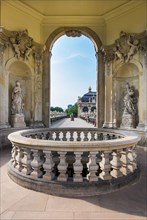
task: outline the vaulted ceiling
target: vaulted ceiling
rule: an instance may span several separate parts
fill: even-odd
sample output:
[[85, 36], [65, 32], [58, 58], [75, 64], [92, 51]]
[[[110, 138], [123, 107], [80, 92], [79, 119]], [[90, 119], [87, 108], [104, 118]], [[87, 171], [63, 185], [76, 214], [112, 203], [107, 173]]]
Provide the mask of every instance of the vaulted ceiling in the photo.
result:
[[30, 7], [41, 15], [48, 16], [63, 16], [61, 15], [68, 16], [73, 16], [71, 15], [78, 16], [85, 16], [83, 15], [90, 16], [101, 16], [105, 15], [110, 12], [123, 6], [130, 2], [132, 2], [132, 0], [18, 0], [26, 6]]

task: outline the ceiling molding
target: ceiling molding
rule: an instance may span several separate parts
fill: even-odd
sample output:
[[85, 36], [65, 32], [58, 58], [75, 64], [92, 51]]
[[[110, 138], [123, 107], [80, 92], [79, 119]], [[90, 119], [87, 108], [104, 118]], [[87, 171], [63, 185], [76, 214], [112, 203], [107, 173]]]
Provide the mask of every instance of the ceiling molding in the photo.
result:
[[20, 11], [18, 12], [24, 12], [24, 13], [29, 15], [31, 16], [40, 22], [41, 22], [44, 16], [35, 10], [29, 7], [23, 3], [17, 0], [14, 1], [10, 0], [6, 0], [8, 1], [3, 1], [3, 3], [11, 6], [18, 10]]
[[103, 14], [103, 18], [104, 18], [106, 22], [119, 16], [120, 16], [125, 13], [129, 13], [127, 12], [130, 11], [134, 9], [143, 5], [147, 6], [146, 5], [146, 1], [145, 0], [141, 0], [135, 1], [137, 0], [133, 0], [121, 6], [116, 9], [115, 9], [110, 12], [109, 12], [104, 15]]
[[42, 24], [40, 25], [53, 24], [79, 24], [79, 19], [81, 24], [95, 24], [99, 26], [105, 26], [106, 24], [105, 25], [105, 20], [100, 16], [45, 16], [43, 20], [42, 19]]
[[95, 16], [91, 15], [87, 16], [47, 16], [43, 15], [25, 4], [18, 0], [12, 1], [13, 0], [8, 0], [6, 1], [2, 1], [3, 4], [6, 4], [11, 6], [18, 10], [20, 11], [18, 12], [22, 12], [29, 15], [38, 21], [41, 25], [52, 24], [56, 24], [63, 23], [68, 24], [75, 23], [75, 24], [79, 23], [78, 19], [80, 19], [81, 24], [96, 24], [100, 26], [104, 26], [106, 23], [106, 22], [119, 16], [133, 9], [135, 9], [135, 8], [146, 4], [146, 1], [144, 0], [133, 0], [109, 12], [108, 12], [102, 16]]

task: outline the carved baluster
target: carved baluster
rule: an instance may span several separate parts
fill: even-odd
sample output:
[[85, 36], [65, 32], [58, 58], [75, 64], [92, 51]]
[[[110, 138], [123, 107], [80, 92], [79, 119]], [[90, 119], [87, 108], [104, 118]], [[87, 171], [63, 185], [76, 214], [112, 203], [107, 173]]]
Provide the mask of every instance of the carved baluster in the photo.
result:
[[100, 155], [102, 156], [102, 160], [99, 164], [102, 171], [99, 175], [100, 178], [104, 180], [109, 180], [113, 177], [110, 175], [111, 166], [110, 161], [110, 155], [111, 151], [105, 151]]
[[36, 133], [34, 136], [35, 139], [38, 139], [38, 135]]
[[89, 171], [89, 175], [88, 173], [89, 180], [90, 182], [94, 181], [98, 181], [98, 176], [96, 174], [97, 171], [99, 166], [98, 165], [96, 162], [96, 156], [97, 152], [90, 152], [90, 157], [88, 165]]
[[88, 131], [84, 131], [84, 137], [83, 141], [88, 141]]
[[117, 178], [121, 176], [122, 176], [122, 174], [120, 170], [122, 164], [120, 160], [120, 150], [116, 150], [118, 151], [113, 151], [112, 154], [113, 158], [110, 163], [112, 164], [113, 171], [112, 169], [111, 174], [111, 176], [115, 177], [113, 178]]
[[95, 139], [95, 132], [93, 131], [91, 131], [91, 141], [94, 141]]
[[114, 133], [112, 136], [112, 139], [116, 139], [116, 135]]
[[48, 180], [49, 180], [49, 181], [53, 179], [54, 175], [52, 171], [53, 171], [54, 165], [54, 163], [52, 159], [52, 155], [51, 151], [43, 151], [45, 155], [45, 161], [43, 165], [43, 166], [45, 173], [43, 177], [43, 179]]
[[11, 162], [14, 168], [16, 167], [17, 163], [16, 157], [17, 155], [17, 146], [15, 144], [11, 145], [13, 146], [11, 153], [12, 157]]
[[77, 141], [81, 141], [81, 131], [77, 131]]
[[62, 140], [65, 141], [67, 141], [66, 134], [68, 132], [64, 131], [63, 132], [63, 136]]
[[103, 140], [107, 140], [107, 136], [104, 132], [103, 135]]
[[44, 133], [41, 134], [41, 139], [46, 140], [46, 137]]
[[103, 133], [98, 133], [98, 138], [99, 142], [101, 140], [103, 140]]
[[60, 139], [59, 140], [60, 131], [56, 131], [56, 136], [55, 140], [59, 141]]
[[17, 168], [20, 173], [23, 168], [21, 160], [22, 160], [23, 156], [23, 152], [21, 148], [19, 148], [21, 147], [17, 148], [17, 154], [16, 159], [17, 163], [16, 168]]
[[135, 146], [128, 149], [128, 157], [129, 161], [128, 168], [132, 173], [137, 167], [137, 165], [136, 158], [137, 156], [135, 152]]
[[58, 169], [60, 173], [60, 174], [57, 179], [59, 181], [67, 181], [67, 173], [66, 175], [68, 165], [66, 161], [66, 156], [65, 156], [67, 152], [58, 152], [60, 156], [59, 159], [60, 157], [60, 161], [58, 165]]
[[42, 151], [40, 150], [31, 149], [31, 150], [33, 153], [33, 159], [31, 163], [32, 168], [33, 170], [31, 174], [33, 176], [36, 178], [36, 177], [41, 178], [43, 176], [42, 167], [43, 161], [41, 159], [42, 155]]
[[120, 153], [121, 153], [121, 158], [120, 159], [122, 163], [122, 165], [120, 169], [120, 170], [124, 176], [125, 175], [126, 175], [131, 172], [129, 171], [128, 167], [129, 161], [128, 154], [128, 150], [127, 149], [123, 149]]
[[50, 134], [52, 133], [48, 132], [47, 131], [45, 139], [48, 140], [52, 140], [50, 138]]
[[72, 131], [70, 131], [70, 141], [74, 141], [74, 136], [73, 138], [74, 132]]
[[22, 172], [26, 174], [26, 175], [30, 175], [33, 170], [31, 165], [32, 157], [32, 153], [30, 149], [24, 148], [23, 150], [24, 156], [21, 161], [22, 162], [22, 166], [23, 166]]
[[74, 173], [75, 173], [73, 179], [74, 182], [83, 182], [83, 179], [81, 174], [83, 169], [83, 166], [81, 162], [81, 156], [83, 152], [74, 152], [75, 156], [75, 162], [73, 163]]
[[53, 133], [55, 132], [51, 131], [50, 131], [48, 135], [48, 139], [51, 140], [55, 139], [53, 137]]

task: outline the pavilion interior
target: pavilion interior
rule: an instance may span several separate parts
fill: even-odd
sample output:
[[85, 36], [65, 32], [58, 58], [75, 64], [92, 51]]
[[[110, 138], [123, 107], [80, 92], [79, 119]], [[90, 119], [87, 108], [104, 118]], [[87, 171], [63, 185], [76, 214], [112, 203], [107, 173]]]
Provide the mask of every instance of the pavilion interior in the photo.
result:
[[[60, 37], [65, 34], [68, 36], [75, 37], [82, 34], [90, 38], [94, 43], [97, 59], [97, 127], [113, 128], [132, 130], [138, 133], [142, 137], [140, 145], [146, 145], [147, 137], [147, 56], [147, 0], [97, 0], [99, 1], [91, 0], [47, 0], [0, 0], [0, 7], [1, 11], [0, 22], [0, 91], [1, 96], [0, 101], [0, 123], [1, 135], [0, 139], [2, 147], [8, 143], [7, 136], [12, 130], [16, 130], [19, 128], [12, 128], [11, 117], [11, 94], [16, 80], [20, 81], [24, 93], [25, 111], [25, 121], [27, 126], [30, 126], [32, 122], [37, 126], [43, 125], [47, 127], [50, 126], [50, 66], [51, 52], [54, 42]], [[125, 126], [121, 127], [123, 110], [123, 99], [125, 92], [125, 86], [127, 82], [134, 87], [137, 95], [137, 113], [135, 126], [131, 127]], [[25, 42], [29, 42], [28, 47], [25, 46]], [[15, 46], [19, 47], [18, 52]]]
[[[1, 181], [0, 194], [0, 219], [38, 220], [58, 220], [72, 220], [76, 219], [87, 220], [99, 219], [112, 220], [145, 220], [147, 212], [146, 200], [147, 196], [147, 174], [146, 170], [147, 164], [147, 0], [0, 0], [0, 152], [0, 177]], [[140, 176], [137, 182], [122, 189], [112, 193], [102, 195], [79, 198], [69, 198], [52, 195], [34, 191], [23, 187], [12, 181], [8, 175], [8, 163], [10, 160], [12, 147], [7, 137], [12, 132], [22, 129], [50, 127], [50, 89], [51, 83], [50, 74], [52, 50], [55, 41], [64, 35], [71, 37], [87, 36], [94, 44], [97, 62], [96, 111], [96, 127], [99, 128], [115, 129], [134, 132], [141, 137], [137, 147], [137, 162], [141, 171]], [[24, 109], [24, 115], [12, 115], [12, 92], [16, 81], [20, 82], [23, 94]], [[126, 97], [126, 86], [127, 82], [135, 90], [135, 107], [136, 111], [135, 116], [131, 116], [124, 113], [124, 97]], [[81, 119], [76, 119], [73, 123], [77, 120], [81, 120], [83, 124], [87, 122]]]

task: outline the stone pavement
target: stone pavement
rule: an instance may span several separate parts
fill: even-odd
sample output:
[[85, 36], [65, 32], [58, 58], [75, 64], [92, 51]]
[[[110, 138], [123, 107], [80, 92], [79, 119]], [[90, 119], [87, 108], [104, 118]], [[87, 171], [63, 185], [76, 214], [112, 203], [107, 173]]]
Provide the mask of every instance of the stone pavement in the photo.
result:
[[[12, 219], [17, 220], [46, 220], [44, 219], [53, 220], [104, 220], [145, 220], [147, 215], [147, 174], [146, 170], [147, 166], [147, 152], [144, 148], [140, 147], [137, 148], [138, 154], [138, 159], [141, 169], [141, 174], [140, 178], [136, 184], [127, 187], [119, 191], [105, 195], [89, 197], [79, 198], [67, 198], [50, 195], [29, 190], [20, 186], [15, 183], [8, 177], [7, 172], [7, 164], [10, 159], [11, 148], [6, 146], [1, 152], [1, 167], [0, 178], [1, 182], [0, 193], [0, 213], [1, 211], [0, 219], [2, 220], [6, 219], [8, 220]], [[75, 124], [81, 126], [93, 126], [91, 125], [83, 125], [86, 123], [76, 120], [70, 125], [75, 126]], [[57, 122], [59, 126], [65, 126], [70, 123], [70, 120], [65, 120], [61, 122]]]
[[72, 122], [70, 118], [67, 118], [63, 119], [59, 121], [54, 122], [54, 123], [50, 126], [54, 128], [55, 127], [80, 127], [78, 128], [85, 127], [94, 127], [94, 125], [86, 122], [86, 121], [83, 120], [79, 118], [74, 118], [74, 122], [73, 120]]

